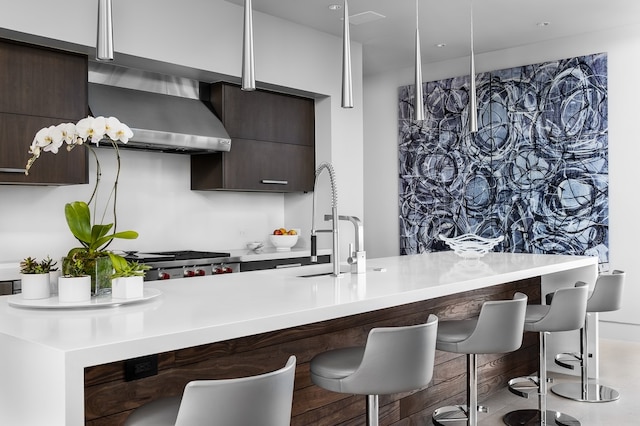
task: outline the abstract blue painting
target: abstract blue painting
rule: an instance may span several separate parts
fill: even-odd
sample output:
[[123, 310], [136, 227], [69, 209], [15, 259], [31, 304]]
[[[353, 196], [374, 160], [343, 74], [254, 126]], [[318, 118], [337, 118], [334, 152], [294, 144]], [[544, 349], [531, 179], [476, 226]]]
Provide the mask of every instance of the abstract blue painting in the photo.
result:
[[607, 55], [597, 54], [477, 74], [478, 132], [472, 135], [468, 130], [468, 76], [423, 83], [426, 119], [422, 122], [412, 122], [414, 85], [399, 87], [399, 195], [401, 254], [412, 254], [447, 249], [438, 238], [439, 233], [449, 237], [470, 233], [490, 237], [504, 235], [505, 239], [495, 250], [510, 252], [570, 254], [598, 256], [601, 264], [608, 263], [608, 150]]

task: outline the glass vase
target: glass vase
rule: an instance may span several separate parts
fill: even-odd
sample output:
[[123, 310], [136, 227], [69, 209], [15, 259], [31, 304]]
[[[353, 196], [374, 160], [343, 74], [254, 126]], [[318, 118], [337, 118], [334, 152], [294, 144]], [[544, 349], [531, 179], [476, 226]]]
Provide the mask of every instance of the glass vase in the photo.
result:
[[[110, 277], [113, 271], [113, 268], [111, 260], [108, 256], [102, 256], [100, 257], [84, 259], [84, 274], [91, 276], [91, 296], [97, 296], [106, 295], [111, 293], [111, 281]], [[71, 261], [68, 257], [62, 258], [62, 275], [70, 275], [70, 265]]]

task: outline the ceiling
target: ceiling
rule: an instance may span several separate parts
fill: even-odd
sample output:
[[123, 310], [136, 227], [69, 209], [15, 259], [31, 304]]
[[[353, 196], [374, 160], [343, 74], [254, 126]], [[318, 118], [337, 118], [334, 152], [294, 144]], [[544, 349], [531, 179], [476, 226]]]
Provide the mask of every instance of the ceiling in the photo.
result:
[[[473, 5], [474, 49], [477, 54], [559, 38], [615, 28], [640, 23], [640, 1], [636, 0], [419, 0], [419, 22], [422, 63], [429, 63], [468, 56], [470, 43], [471, 3]], [[363, 44], [363, 63], [365, 76], [390, 70], [412, 67], [415, 59], [414, 46], [416, 18], [416, 0], [348, 0], [351, 41]], [[343, 10], [331, 11], [329, 5], [334, 4], [343, 5], [343, 0], [252, 0], [254, 11], [271, 15], [341, 37]], [[357, 20], [376, 17], [368, 11], [385, 16], [384, 18], [361, 23]], [[242, 6], [245, 0], [226, 0]], [[436, 47], [443, 42], [445, 47]], [[260, 36], [254, 32], [255, 39]]]

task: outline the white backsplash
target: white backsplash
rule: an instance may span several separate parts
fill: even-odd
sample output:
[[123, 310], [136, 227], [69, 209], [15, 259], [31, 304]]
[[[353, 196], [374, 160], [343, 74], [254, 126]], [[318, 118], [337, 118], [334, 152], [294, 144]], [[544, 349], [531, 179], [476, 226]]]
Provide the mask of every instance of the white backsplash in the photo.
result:
[[[223, 250], [243, 248], [248, 241], [267, 241], [267, 234], [272, 230], [284, 225], [284, 194], [246, 193], [215, 191], [190, 191], [190, 159], [188, 155], [155, 153], [141, 151], [121, 150], [122, 167], [118, 192], [118, 230], [134, 230], [140, 233], [138, 240], [115, 240], [109, 248], [141, 251], [189, 249], [198, 250]], [[64, 204], [78, 200], [87, 201], [95, 181], [95, 161], [90, 157], [90, 185], [77, 185], [53, 187], [0, 185], [0, 261], [14, 261], [29, 256], [59, 258], [77, 244], [67, 227], [64, 216]], [[115, 157], [111, 148], [97, 149], [103, 173], [99, 190], [100, 200], [104, 200], [111, 188], [115, 170]], [[56, 155], [65, 155], [62, 151]]]

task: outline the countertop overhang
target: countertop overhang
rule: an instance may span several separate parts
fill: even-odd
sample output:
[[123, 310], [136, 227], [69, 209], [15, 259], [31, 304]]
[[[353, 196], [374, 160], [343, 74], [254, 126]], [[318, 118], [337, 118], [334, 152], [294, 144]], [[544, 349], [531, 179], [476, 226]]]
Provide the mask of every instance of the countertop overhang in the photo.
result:
[[85, 366], [107, 362], [287, 328], [453, 294], [516, 280], [588, 266], [595, 268], [597, 259], [592, 257], [498, 253], [490, 253], [481, 259], [474, 260], [462, 259], [449, 251], [428, 254], [372, 259], [368, 260], [367, 273], [358, 275], [347, 272], [337, 278], [327, 274], [304, 278], [300, 275], [312, 275], [331, 271], [331, 265], [323, 264], [290, 269], [262, 271], [151, 282], [145, 285], [161, 290], [163, 294], [158, 300], [111, 308], [60, 311], [15, 308], [7, 305], [7, 296], [0, 298], [0, 334], [41, 345], [66, 354]]

